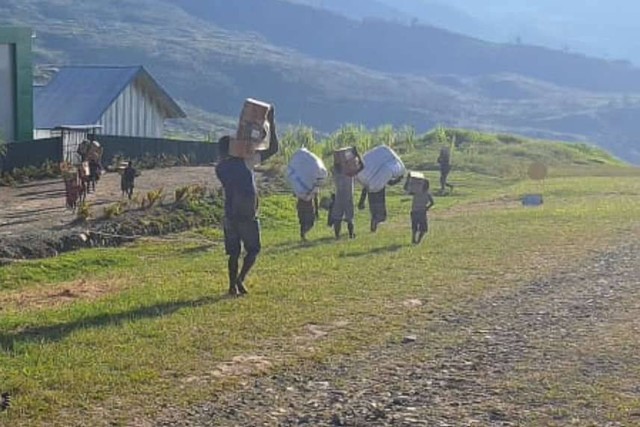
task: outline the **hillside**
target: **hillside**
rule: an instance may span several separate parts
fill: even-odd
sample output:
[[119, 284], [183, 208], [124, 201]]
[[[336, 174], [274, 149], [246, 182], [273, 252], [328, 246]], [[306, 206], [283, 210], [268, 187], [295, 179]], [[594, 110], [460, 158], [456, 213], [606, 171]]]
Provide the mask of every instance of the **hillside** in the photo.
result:
[[449, 3], [436, 0], [305, 0], [284, 0], [294, 3], [303, 4], [331, 11], [355, 20], [361, 20], [373, 18], [413, 25], [418, 24], [431, 25], [466, 35], [499, 42], [507, 41], [501, 29], [488, 24], [486, 20], [466, 12], [464, 8], [459, 8]]
[[[630, 60], [637, 64], [640, 63], [637, 39], [640, 34], [636, 18], [640, 12], [640, 5], [635, 0], [593, 0], [589, 1], [575, 0], [565, 0], [560, 2], [552, 0], [542, 0], [533, 2], [526, 0], [508, 0], [493, 4], [487, 4], [471, 0], [451, 0], [446, 3], [463, 9], [502, 32], [503, 36], [509, 34], [512, 38], [519, 34], [526, 43], [544, 44], [548, 46], [568, 48], [596, 55]], [[382, 0], [386, 3], [393, 3], [393, 0]]]
[[[624, 65], [525, 46], [490, 44], [430, 27], [411, 27], [372, 21], [360, 23], [312, 8], [278, 2], [249, 0], [200, 2], [186, 1], [117, 0], [117, 7], [97, 0], [1, 0], [3, 11], [0, 22], [29, 25], [37, 29], [36, 59], [39, 64], [86, 63], [144, 64], [172, 95], [195, 114], [195, 120], [178, 128], [180, 132], [195, 131], [201, 135], [219, 127], [218, 119], [208, 114], [236, 118], [242, 98], [251, 96], [272, 100], [277, 104], [281, 122], [308, 124], [327, 132], [349, 121], [374, 126], [384, 123], [411, 124], [421, 132], [439, 125], [514, 132], [542, 138], [594, 141], [630, 160], [640, 161], [640, 155], [633, 144], [640, 133], [631, 117], [639, 107], [638, 97], [632, 93], [639, 84], [638, 70]], [[547, 61], [534, 74], [523, 65]], [[407, 54], [408, 46], [424, 55]], [[610, 92], [616, 88], [628, 95]], [[252, 19], [264, 11], [261, 20]], [[252, 14], [245, 12], [250, 5]]]
[[[538, 47], [493, 44], [428, 26], [410, 26], [378, 20], [352, 21], [325, 11], [275, 0], [237, 0], [233, 2], [214, 0], [203, 2], [196, 0], [167, 0], [192, 14], [223, 28], [235, 31], [260, 33], [272, 44], [288, 47], [305, 54], [325, 59], [346, 62], [387, 73], [410, 73], [419, 75], [450, 74], [466, 76], [476, 76], [500, 73], [513, 73], [565, 86], [588, 90], [617, 91], [640, 91], [640, 69], [630, 67], [623, 63], [610, 62]], [[261, 17], [257, 22], [253, 14]]]
[[[500, 2], [489, 3], [471, 0], [379, 0], [368, 2], [361, 0], [323, 1], [305, 0], [288, 0], [324, 8], [354, 19], [375, 18], [407, 23], [416, 22], [433, 25], [478, 38], [500, 42], [520, 42], [615, 59], [627, 59], [639, 64], [637, 39], [639, 34], [635, 18], [639, 11], [637, 3], [632, 0], [618, 0], [606, 2], [599, 0], [586, 2], [581, 0], [551, 1], [504, 0]], [[618, 12], [624, 10], [624, 15]]]

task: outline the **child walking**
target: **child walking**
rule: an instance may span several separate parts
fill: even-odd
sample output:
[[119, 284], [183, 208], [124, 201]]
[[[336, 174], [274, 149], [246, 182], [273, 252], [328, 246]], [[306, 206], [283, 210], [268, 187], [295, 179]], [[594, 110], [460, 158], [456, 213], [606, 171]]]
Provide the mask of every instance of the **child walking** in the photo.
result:
[[135, 183], [135, 179], [138, 175], [137, 170], [133, 166], [131, 161], [129, 161], [121, 176], [121, 186], [122, 196], [126, 195], [130, 201], [134, 190]]
[[429, 180], [425, 179], [421, 189], [413, 192], [412, 206], [411, 211], [412, 235], [412, 243], [416, 245], [420, 243], [428, 231], [428, 222], [427, 213], [435, 203], [433, 198], [429, 190], [430, 186]]

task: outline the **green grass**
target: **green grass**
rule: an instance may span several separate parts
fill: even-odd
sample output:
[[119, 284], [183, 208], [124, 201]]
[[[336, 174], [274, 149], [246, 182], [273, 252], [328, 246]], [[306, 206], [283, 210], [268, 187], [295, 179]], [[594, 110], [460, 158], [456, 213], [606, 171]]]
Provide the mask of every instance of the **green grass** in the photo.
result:
[[[92, 425], [125, 424], [135, 418], [153, 416], [161, 406], [185, 407], [221, 389], [231, 387], [240, 379], [213, 375], [219, 364], [238, 355], [254, 354], [268, 358], [277, 370], [306, 361], [323, 360], [397, 338], [412, 315], [401, 307], [407, 297], [426, 300], [425, 312], [434, 316], [462, 306], [488, 292], [510, 288], [579, 259], [638, 225], [640, 214], [640, 173], [613, 164], [591, 169], [593, 175], [554, 177], [545, 182], [545, 208], [524, 209], [516, 202], [523, 194], [543, 189], [539, 183], [458, 171], [451, 176], [457, 187], [452, 196], [436, 198], [429, 237], [423, 246], [409, 246], [408, 197], [402, 195], [398, 186], [391, 190], [388, 205], [390, 219], [375, 236], [367, 232], [368, 211], [357, 214], [358, 239], [334, 242], [322, 216], [307, 245], [298, 242], [294, 197], [273, 195], [262, 201], [264, 251], [248, 283], [252, 296], [238, 300], [221, 299], [226, 287], [226, 262], [218, 230], [201, 230], [162, 240], [148, 240], [117, 249], [97, 249], [67, 254], [55, 259], [16, 264], [0, 269], [0, 389], [14, 392], [14, 409], [0, 415], [0, 425], [71, 425], [83, 422]], [[310, 324], [332, 326], [337, 321], [349, 322], [318, 342], [308, 338], [303, 326]], [[58, 295], [66, 289], [78, 297], [70, 302], [59, 301]], [[601, 176], [614, 169], [616, 177]], [[88, 286], [94, 293], [79, 292]], [[426, 173], [436, 181], [435, 172]]]

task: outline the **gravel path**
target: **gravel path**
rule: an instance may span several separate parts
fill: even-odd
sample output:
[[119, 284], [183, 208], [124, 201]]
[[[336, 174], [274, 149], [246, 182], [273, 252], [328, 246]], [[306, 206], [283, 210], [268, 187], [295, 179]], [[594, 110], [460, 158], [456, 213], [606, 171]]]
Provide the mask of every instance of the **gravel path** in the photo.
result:
[[[425, 323], [420, 316], [408, 327], [405, 338], [356, 356], [257, 379], [243, 390], [219, 396], [207, 404], [193, 408], [185, 414], [174, 414], [154, 423], [160, 426], [498, 426], [525, 425], [595, 425], [599, 426], [640, 425], [640, 411], [624, 407], [623, 402], [633, 401], [640, 410], [640, 344], [634, 339], [639, 331], [640, 305], [640, 241], [602, 254], [576, 270], [560, 273], [553, 277], [518, 288], [510, 294], [492, 297]], [[625, 422], [611, 422], [612, 412]]]
[[[66, 227], [75, 219], [75, 215], [65, 207], [65, 193], [62, 179], [55, 179], [29, 183], [12, 188], [8, 187], [0, 187], [0, 238], [4, 236], [18, 236], [32, 232], [40, 232], [56, 228]], [[200, 167], [177, 167], [142, 171], [141, 176], [136, 179], [136, 192], [144, 193], [164, 187], [166, 193], [172, 195], [174, 189], [188, 185], [201, 184], [208, 186], [218, 185], [213, 167], [206, 166]], [[108, 173], [102, 177], [98, 184], [95, 192], [88, 195], [87, 201], [96, 207], [102, 207], [122, 199], [120, 187], [120, 176], [116, 173]]]

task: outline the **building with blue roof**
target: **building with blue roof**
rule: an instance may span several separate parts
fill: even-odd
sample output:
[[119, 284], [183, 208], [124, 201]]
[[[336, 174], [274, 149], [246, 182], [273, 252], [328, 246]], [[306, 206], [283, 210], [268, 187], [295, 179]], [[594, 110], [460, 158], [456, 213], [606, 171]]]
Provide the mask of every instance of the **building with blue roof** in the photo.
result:
[[156, 138], [163, 138], [165, 120], [187, 117], [179, 106], [142, 66], [65, 66], [58, 69], [55, 75], [46, 85], [34, 87], [34, 139], [53, 137], [56, 132], [63, 128], [95, 127], [98, 133], [117, 136]]

